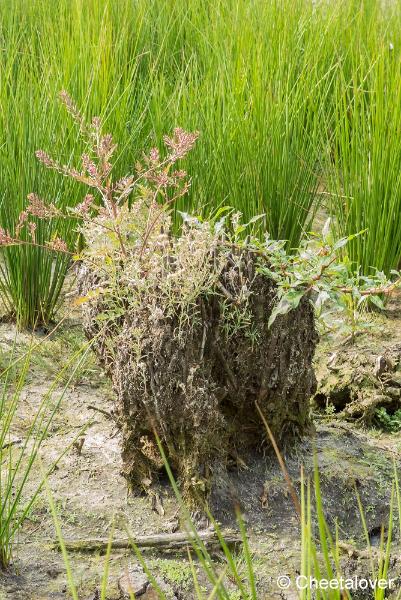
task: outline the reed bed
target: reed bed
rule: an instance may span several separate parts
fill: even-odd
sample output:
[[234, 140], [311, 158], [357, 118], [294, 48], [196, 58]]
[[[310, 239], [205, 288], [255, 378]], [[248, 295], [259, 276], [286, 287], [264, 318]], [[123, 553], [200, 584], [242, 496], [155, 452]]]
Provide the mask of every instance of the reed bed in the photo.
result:
[[[296, 248], [304, 231], [309, 229], [322, 200], [343, 236], [368, 228], [367, 234], [350, 245], [350, 258], [366, 271], [372, 266], [388, 271], [397, 266], [401, 257], [400, 198], [400, 72], [401, 24], [399, 3], [384, 3], [378, 0], [343, 0], [339, 2], [256, 0], [174, 0], [167, 3], [162, 0], [2, 0], [0, 14], [0, 225], [12, 230], [29, 192], [35, 190], [61, 206], [81, 202], [83, 193], [79, 186], [39, 169], [34, 153], [40, 147], [64, 158], [66, 164], [85, 150], [56, 100], [59, 91], [66, 88], [86, 114], [100, 114], [120, 142], [118, 165], [123, 175], [147, 147], [155, 145], [175, 126], [201, 131], [199, 143], [184, 165], [192, 177], [192, 188], [185, 202], [185, 211], [210, 212], [230, 204], [247, 218], [264, 213], [260, 231], [288, 241], [288, 248]], [[40, 248], [10, 247], [2, 255], [0, 289], [8, 311], [15, 315], [21, 327], [50, 322], [54, 314], [69, 262]], [[74, 221], [56, 221], [36, 224], [39, 244], [56, 235], [72, 244], [76, 238]], [[175, 208], [182, 211], [184, 201]]]

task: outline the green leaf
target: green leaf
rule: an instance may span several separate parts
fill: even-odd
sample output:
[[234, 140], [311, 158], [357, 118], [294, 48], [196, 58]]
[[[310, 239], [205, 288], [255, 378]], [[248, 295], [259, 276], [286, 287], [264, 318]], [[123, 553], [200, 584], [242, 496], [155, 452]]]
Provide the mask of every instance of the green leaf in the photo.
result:
[[349, 239], [347, 238], [342, 238], [336, 242], [333, 247], [333, 250], [335, 250], [339, 249], [343, 247], [348, 243]]
[[369, 296], [369, 301], [379, 308], [379, 309], [384, 310], [385, 308], [385, 307], [382, 300], [379, 296], [375, 295], [371, 296]]
[[270, 316], [268, 323], [269, 329], [274, 322], [277, 316], [286, 314], [292, 310], [298, 307], [299, 303], [305, 292], [303, 290], [299, 291], [291, 290], [284, 296], [282, 298], [277, 305], [273, 310]]

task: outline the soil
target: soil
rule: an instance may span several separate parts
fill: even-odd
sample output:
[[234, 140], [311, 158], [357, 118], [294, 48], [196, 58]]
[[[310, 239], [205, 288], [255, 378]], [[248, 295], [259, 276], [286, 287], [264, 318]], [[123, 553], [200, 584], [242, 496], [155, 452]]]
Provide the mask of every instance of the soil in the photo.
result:
[[[364, 399], [373, 390], [371, 397], [386, 385], [388, 373], [398, 373], [397, 353], [401, 347], [401, 305], [399, 301], [389, 307], [388, 316], [376, 316], [375, 326], [351, 343], [321, 341], [315, 362], [319, 385], [314, 412], [315, 435], [299, 440], [291, 449], [283, 450], [287, 467], [296, 488], [300, 489], [300, 470], [302, 465], [306, 476], [313, 475], [313, 456], [316, 449], [326, 516], [333, 529], [337, 523], [340, 540], [362, 550], [366, 548], [356, 497], [357, 489], [365, 510], [368, 531], [372, 545], [379, 544], [381, 525], [387, 522], [394, 464], [400, 469], [401, 435], [374, 429], [374, 419], [365, 420], [353, 415], [349, 404], [362, 399], [357, 393], [359, 384]], [[24, 492], [27, 501], [40, 482], [43, 472], [69, 447], [48, 480], [64, 539], [108, 538], [112, 530], [114, 539], [126, 538], [128, 529], [133, 536], [175, 531], [178, 527], [179, 507], [166, 481], [160, 481], [157, 501], [130, 493], [121, 472], [120, 434], [113, 421], [114, 398], [108, 382], [89, 355], [64, 396], [40, 451], [41, 463], [35, 466]], [[226, 527], [235, 527], [235, 507], [240, 506], [247, 526], [256, 572], [259, 598], [269, 600], [298, 598], [294, 589], [279, 591], [276, 581], [278, 575], [295, 576], [300, 566], [300, 529], [296, 513], [277, 462], [267, 444], [255, 452], [233, 457], [228, 471], [213, 470], [214, 486], [210, 504], [213, 515]], [[60, 552], [48, 546], [56, 537], [47, 491], [42, 490], [19, 534], [12, 566], [0, 575], [0, 599], [68, 599], [65, 566]], [[79, 323], [70, 319], [65, 322], [52, 337], [43, 339], [40, 348], [34, 354], [26, 385], [20, 401], [13, 432], [16, 450], [43, 397], [66, 359], [83, 341]], [[149, 565], [165, 588], [167, 597], [189, 600], [193, 597], [190, 567], [183, 555], [148, 551], [144, 554]], [[104, 567], [104, 557], [93, 553], [70, 553], [69, 557], [80, 600], [96, 600]], [[110, 562], [108, 600], [122, 598], [120, 579], [137, 567], [137, 579], [143, 576], [132, 551], [112, 551]], [[22, 354], [29, 343], [29, 335], [16, 333], [9, 323], [0, 326], [0, 354], [3, 367], [14, 343]], [[369, 573], [368, 561], [351, 553], [342, 555], [343, 569], [351, 574]], [[343, 372], [347, 367], [354, 391], [339, 405], [331, 391], [345, 382]], [[392, 367], [375, 376], [374, 370], [379, 356], [389, 357]], [[396, 520], [394, 558], [401, 555], [397, 545], [399, 524]], [[390, 573], [399, 573], [399, 560], [392, 558]], [[362, 370], [370, 376], [358, 380], [353, 374]], [[333, 372], [332, 353], [337, 353], [336, 366], [342, 368]], [[155, 597], [149, 587], [142, 599]], [[54, 398], [63, 391], [60, 383], [54, 392]], [[358, 598], [371, 598], [363, 592]], [[391, 411], [399, 405], [393, 400]], [[367, 388], [368, 378], [373, 387]]]
[[319, 381], [319, 388], [315, 398], [315, 405], [321, 409], [328, 409], [339, 417], [351, 421], [358, 421], [366, 425], [373, 425], [377, 419], [377, 410], [383, 407], [389, 415], [393, 415], [401, 406], [401, 294], [392, 300], [387, 307], [385, 316], [372, 313], [369, 317], [367, 332], [359, 331], [355, 339], [339, 340], [338, 344], [326, 340], [321, 343], [315, 360], [317, 376]]

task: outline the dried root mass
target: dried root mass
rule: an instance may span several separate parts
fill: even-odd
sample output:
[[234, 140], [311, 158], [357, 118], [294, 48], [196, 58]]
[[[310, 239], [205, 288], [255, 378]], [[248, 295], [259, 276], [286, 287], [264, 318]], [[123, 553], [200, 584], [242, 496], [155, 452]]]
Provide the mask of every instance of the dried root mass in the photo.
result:
[[[177, 475], [184, 497], [191, 507], [196, 507], [211, 489], [213, 466], [218, 462], [224, 465], [231, 454], [239, 454], [244, 447], [260, 447], [266, 437], [255, 407], [256, 400], [263, 411], [277, 439], [289, 440], [310, 428], [309, 399], [316, 389], [312, 361], [317, 338], [314, 326], [313, 308], [305, 296], [297, 308], [277, 318], [269, 329], [268, 320], [276, 301], [276, 284], [258, 269], [263, 257], [249, 248], [228, 243], [212, 224], [188, 220], [180, 236], [172, 236], [169, 212], [157, 205], [148, 208], [139, 200], [121, 219], [120, 231], [127, 251], [118, 261], [106, 259], [113, 253], [114, 242], [107, 233], [107, 226], [85, 230], [88, 248], [83, 257], [80, 278], [80, 293], [84, 295], [84, 324], [86, 332], [112, 380], [117, 396], [119, 422], [122, 430], [124, 470], [128, 480], [141, 487], [149, 487], [163, 465], [154, 437], [154, 429], [158, 432], [170, 465]], [[99, 246], [104, 249], [104, 259], [99, 260]]]

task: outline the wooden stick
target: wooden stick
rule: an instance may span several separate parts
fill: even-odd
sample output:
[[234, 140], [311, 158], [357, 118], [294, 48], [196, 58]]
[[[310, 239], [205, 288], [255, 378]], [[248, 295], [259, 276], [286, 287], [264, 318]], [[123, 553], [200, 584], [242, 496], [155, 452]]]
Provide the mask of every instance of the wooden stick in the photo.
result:
[[107, 418], [111, 420], [115, 420], [113, 414], [101, 408], [95, 406], [91, 404], [90, 404], [86, 407], [90, 410], [92, 410], [100, 413], [107, 417]]
[[[153, 548], [163, 550], [175, 550], [184, 549], [193, 543], [196, 543], [196, 538], [193, 533], [177, 532], [176, 533], [158, 534], [113, 540], [112, 547], [114, 550], [127, 549], [132, 549], [133, 543], [139, 548]], [[67, 551], [76, 552], [101, 552], [107, 550], [108, 543], [108, 539], [87, 539], [85, 540], [64, 540], [64, 544]], [[197, 537], [207, 546], [220, 546], [219, 538], [214, 530], [197, 532]], [[239, 534], [231, 530], [221, 531], [225, 542], [229, 546], [235, 546], [241, 543], [241, 538]], [[51, 544], [51, 548], [60, 550], [60, 543], [56, 541]]]

